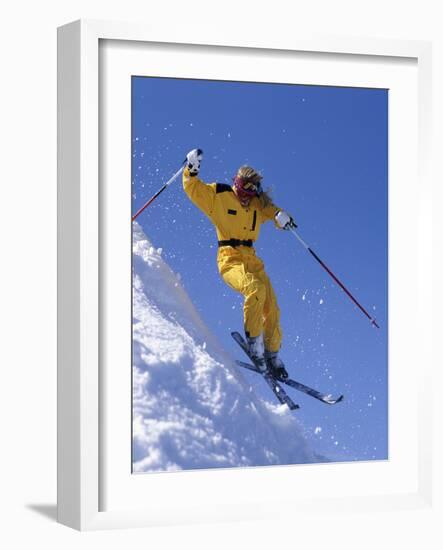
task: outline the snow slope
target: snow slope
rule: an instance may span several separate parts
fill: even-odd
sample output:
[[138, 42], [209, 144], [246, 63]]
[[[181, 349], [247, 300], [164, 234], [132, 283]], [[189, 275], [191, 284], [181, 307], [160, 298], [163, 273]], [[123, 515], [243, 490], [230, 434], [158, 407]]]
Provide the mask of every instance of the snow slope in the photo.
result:
[[200, 468], [254, 466], [313, 462], [317, 460], [305, 440], [295, 415], [284, 406], [276, 404], [274, 396], [270, 394], [268, 403], [257, 398], [232, 359], [221, 348], [202, 321], [176, 275], [161, 258], [161, 251], [153, 247], [138, 224], [134, 222], [133, 245], [133, 467], [135, 472], [146, 472]]

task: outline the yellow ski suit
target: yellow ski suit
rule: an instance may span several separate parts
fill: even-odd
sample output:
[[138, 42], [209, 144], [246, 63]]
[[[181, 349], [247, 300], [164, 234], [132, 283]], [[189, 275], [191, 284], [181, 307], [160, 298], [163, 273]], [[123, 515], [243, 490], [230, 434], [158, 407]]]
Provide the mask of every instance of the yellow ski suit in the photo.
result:
[[245, 244], [225, 245], [221, 241], [237, 240], [253, 242], [257, 240], [261, 224], [274, 218], [279, 209], [273, 204], [263, 207], [259, 199], [255, 196], [247, 207], [242, 206], [230, 185], [216, 183], [206, 184], [196, 176], [191, 176], [187, 167], [183, 173], [183, 188], [190, 199], [198, 208], [202, 210], [215, 226], [219, 245], [217, 260], [218, 270], [224, 281], [232, 288], [244, 296], [244, 321], [245, 333], [254, 338], [263, 332], [264, 341], [266, 350], [274, 352], [279, 350], [282, 338], [280, 323], [280, 313], [273, 288], [265, 271], [263, 262], [255, 253], [254, 248]]

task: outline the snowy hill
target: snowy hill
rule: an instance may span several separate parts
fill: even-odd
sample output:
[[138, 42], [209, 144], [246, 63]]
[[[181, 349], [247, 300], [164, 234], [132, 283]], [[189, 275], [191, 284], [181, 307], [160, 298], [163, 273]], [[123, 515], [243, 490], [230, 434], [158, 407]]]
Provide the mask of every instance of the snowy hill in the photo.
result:
[[274, 404], [272, 394], [268, 403], [257, 398], [233, 361], [221, 348], [202, 321], [176, 275], [161, 258], [161, 250], [154, 249], [138, 224], [134, 223], [133, 244], [133, 462], [134, 472], [145, 472], [202, 468], [252, 466], [314, 462], [316, 458], [304, 438], [295, 415], [284, 406]]

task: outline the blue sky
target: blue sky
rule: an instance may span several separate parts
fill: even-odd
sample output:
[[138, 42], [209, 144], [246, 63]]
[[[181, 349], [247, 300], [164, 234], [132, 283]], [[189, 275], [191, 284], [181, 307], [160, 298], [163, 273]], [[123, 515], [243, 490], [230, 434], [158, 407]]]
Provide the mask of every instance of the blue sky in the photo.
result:
[[[284, 337], [281, 354], [292, 377], [321, 390], [345, 394], [345, 402], [332, 408], [289, 390], [302, 407], [296, 414], [317, 451], [340, 460], [387, 458], [387, 294], [388, 94], [387, 90], [132, 77], [132, 123], [133, 213], [178, 169], [189, 149], [201, 147], [205, 152], [200, 176], [204, 181], [229, 183], [240, 164], [250, 164], [262, 172], [264, 189], [270, 188], [275, 203], [292, 214], [299, 225], [299, 233], [379, 322], [380, 330], [374, 329], [364, 316], [290, 233], [279, 231], [270, 223], [264, 226], [256, 247], [257, 253], [264, 261], [279, 301]], [[180, 275], [184, 286], [208, 326], [232, 354], [244, 359], [229, 335], [230, 330], [242, 330], [242, 298], [223, 283], [216, 269], [216, 237], [211, 222], [187, 199], [178, 180], [137, 219], [155, 247], [162, 247], [164, 260]], [[257, 392], [272, 399], [264, 382], [252, 373], [244, 373]]]

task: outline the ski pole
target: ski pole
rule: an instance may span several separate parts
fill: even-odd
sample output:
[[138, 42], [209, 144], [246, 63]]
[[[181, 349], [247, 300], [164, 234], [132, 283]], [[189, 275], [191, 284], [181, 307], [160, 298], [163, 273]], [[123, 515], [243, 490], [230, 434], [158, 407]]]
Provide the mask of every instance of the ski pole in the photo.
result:
[[371, 322], [371, 324], [378, 328], [380, 328], [376, 321], [367, 311], [356, 299], [351, 293], [338, 278], [299, 235], [295, 230], [295, 228], [293, 225], [288, 228], [295, 236], [302, 245], [316, 260], [325, 270], [342, 289], [354, 303], [364, 314]]
[[177, 179], [177, 178], [183, 171], [185, 166], [186, 160], [183, 162], [181, 167], [159, 190], [132, 216], [132, 222], [152, 203], [170, 184]]

